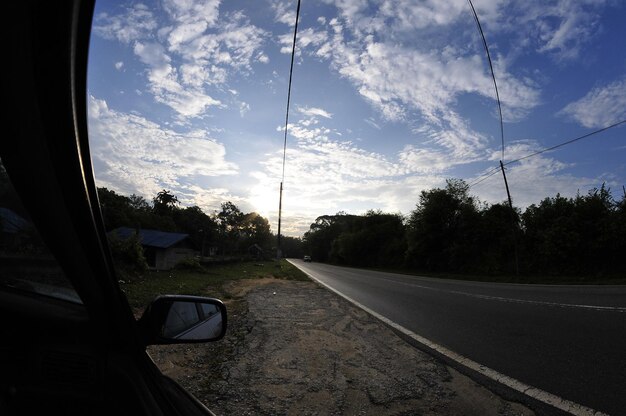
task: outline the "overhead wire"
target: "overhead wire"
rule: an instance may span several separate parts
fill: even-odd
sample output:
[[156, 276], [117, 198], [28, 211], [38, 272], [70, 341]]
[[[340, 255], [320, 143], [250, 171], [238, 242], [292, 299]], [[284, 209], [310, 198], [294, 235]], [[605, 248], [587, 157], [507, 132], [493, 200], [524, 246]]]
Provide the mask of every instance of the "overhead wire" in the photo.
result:
[[288, 128], [289, 118], [290, 102], [292, 82], [293, 70], [295, 54], [297, 35], [298, 27], [298, 23], [300, 11], [301, 0], [298, 0], [297, 4], [295, 25], [294, 30], [293, 41], [290, 66], [288, 86], [287, 102], [285, 122], [284, 137], [283, 155], [282, 170], [281, 182], [285, 181], [284, 180], [285, 174], [286, 152], [287, 142]]
[[626, 123], [626, 119], [616, 123], [575, 138], [558, 144], [538, 151], [530, 154], [508, 162], [504, 164], [505, 166], [528, 158], [533, 157], [538, 155], [564, 146], [575, 142], [592, 136], [618, 126], [622, 124]]
[[501, 144], [501, 160], [504, 160], [505, 147], [504, 140], [504, 132], [502, 111], [498, 88], [490, 54], [487, 42], [479, 19], [476, 11], [472, 2], [472, 0], [467, 0], [470, 6], [473, 14], [474, 19], [482, 39], [484, 48], [486, 53], [489, 66], [494, 86], [496, 97], [499, 115], [500, 126]]
[[[538, 155], [539, 155], [562, 147], [590, 137], [626, 123], [626, 119], [610, 125], [575, 138], [565, 141], [553, 146], [539, 150], [519, 158], [503, 163], [503, 167]], [[467, 186], [470, 188], [477, 185], [497, 173], [501, 169], [500, 165], [492, 169], [473, 181]]]
[[492, 176], [496, 174], [501, 170], [500, 166], [497, 166], [488, 172], [482, 175], [478, 178], [468, 185], [468, 188], [472, 188], [473, 186], [477, 185]]

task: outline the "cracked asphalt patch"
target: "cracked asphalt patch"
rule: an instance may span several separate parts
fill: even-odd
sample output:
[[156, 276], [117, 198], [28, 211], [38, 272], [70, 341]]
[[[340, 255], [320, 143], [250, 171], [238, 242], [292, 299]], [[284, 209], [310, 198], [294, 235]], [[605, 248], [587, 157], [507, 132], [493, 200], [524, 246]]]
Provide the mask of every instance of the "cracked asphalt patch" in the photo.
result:
[[224, 340], [211, 344], [150, 347], [149, 352], [164, 373], [178, 381], [218, 415], [528, 415], [535, 413], [520, 404], [507, 401], [425, 353], [407, 344], [382, 323], [346, 301], [312, 282], [265, 279], [234, 281], [224, 289], [234, 297], [229, 303], [229, 331]]

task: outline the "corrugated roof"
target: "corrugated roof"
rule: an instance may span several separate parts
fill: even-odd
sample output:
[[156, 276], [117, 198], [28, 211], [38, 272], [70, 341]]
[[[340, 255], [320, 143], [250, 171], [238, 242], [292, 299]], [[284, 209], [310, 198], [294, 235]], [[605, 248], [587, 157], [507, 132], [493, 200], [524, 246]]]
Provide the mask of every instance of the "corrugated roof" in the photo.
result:
[[[139, 229], [139, 238], [142, 245], [150, 247], [163, 248], [168, 248], [190, 236], [184, 233], [174, 233], [155, 230], [143, 229]], [[109, 234], [115, 234], [119, 238], [126, 239], [135, 234], [138, 230], [128, 227], [120, 227], [110, 232]]]

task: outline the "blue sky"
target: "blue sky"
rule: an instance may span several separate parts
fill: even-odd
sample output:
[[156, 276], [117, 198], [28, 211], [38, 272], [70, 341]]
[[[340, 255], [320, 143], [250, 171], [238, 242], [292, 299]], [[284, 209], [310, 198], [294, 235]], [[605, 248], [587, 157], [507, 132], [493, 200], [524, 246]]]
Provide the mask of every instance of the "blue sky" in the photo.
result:
[[[467, 1], [349, 0], [302, 1], [294, 70], [283, 201], [283, 233], [300, 236], [317, 216], [342, 211], [359, 214], [371, 209], [407, 214], [415, 207], [421, 190], [444, 185], [446, 178], [461, 178], [471, 183], [497, 166], [501, 156], [501, 141], [494, 89], [482, 44]], [[96, 183], [126, 195], [134, 193], [150, 199], [161, 189], [171, 190], [183, 205], [198, 205], [209, 214], [230, 200], [246, 212], [256, 211], [269, 218], [276, 232], [287, 87], [296, 2], [277, 0], [260, 1], [168, 0], [152, 2], [97, 2], [95, 11], [88, 69], [89, 128]], [[504, 116], [505, 162], [626, 119], [626, 3], [619, 1], [532, 0], [521, 2], [474, 0], [491, 53]], [[571, 196], [606, 183], [617, 193], [626, 182], [626, 129], [624, 125], [591, 138], [506, 167], [515, 206], [523, 207], [557, 193]], [[501, 175], [494, 175], [470, 189], [473, 194], [492, 204], [507, 198]]]

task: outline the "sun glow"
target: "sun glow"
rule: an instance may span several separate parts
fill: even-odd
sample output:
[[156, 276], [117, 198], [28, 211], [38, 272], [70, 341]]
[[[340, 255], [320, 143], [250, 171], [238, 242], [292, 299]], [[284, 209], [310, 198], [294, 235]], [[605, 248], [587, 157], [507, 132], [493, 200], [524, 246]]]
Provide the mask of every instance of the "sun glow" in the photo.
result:
[[266, 187], [258, 186], [252, 189], [250, 197], [248, 200], [251, 205], [253, 210], [261, 215], [271, 221], [271, 219], [278, 215], [279, 195], [278, 190], [271, 190]]

